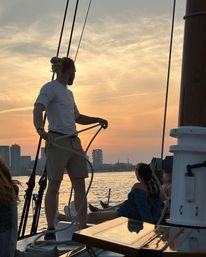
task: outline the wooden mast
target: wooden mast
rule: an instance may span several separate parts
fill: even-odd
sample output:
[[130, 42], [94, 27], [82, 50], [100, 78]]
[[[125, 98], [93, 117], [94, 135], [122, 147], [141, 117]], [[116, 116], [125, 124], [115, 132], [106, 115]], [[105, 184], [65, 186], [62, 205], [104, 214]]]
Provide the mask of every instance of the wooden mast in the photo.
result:
[[179, 126], [197, 126], [206, 127], [206, 0], [187, 0], [185, 28], [184, 41], [183, 53], [182, 68], [181, 91], [180, 96], [179, 119]]

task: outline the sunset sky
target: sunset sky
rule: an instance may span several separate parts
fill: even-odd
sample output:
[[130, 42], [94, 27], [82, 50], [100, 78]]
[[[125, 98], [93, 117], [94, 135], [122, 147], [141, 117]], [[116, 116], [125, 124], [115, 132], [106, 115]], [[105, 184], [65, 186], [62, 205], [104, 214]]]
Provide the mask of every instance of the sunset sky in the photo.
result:
[[[76, 63], [77, 72], [75, 84], [71, 87], [81, 114], [102, 117], [109, 121], [109, 127], [98, 135], [91, 148], [101, 148], [104, 153], [104, 162], [113, 163], [118, 161], [125, 162], [129, 159], [133, 163], [141, 161], [149, 161], [153, 156], [160, 157], [166, 82], [172, 10], [173, 0], [93, 0], [82, 43]], [[0, 97], [0, 118], [1, 122], [0, 137], [0, 145], [10, 145], [16, 143], [22, 145], [22, 155], [30, 155], [34, 156], [38, 141], [38, 136], [33, 126], [32, 117], [33, 104], [42, 85], [51, 79], [50, 64], [50, 59], [56, 52], [66, 0], [55, 1], [51, 0], [0, 0], [0, 82], [1, 86]], [[169, 130], [177, 126], [178, 115], [183, 33], [184, 23], [183, 19], [186, 1], [177, 1], [171, 73], [166, 134], [165, 155], [168, 154], [169, 145], [174, 144], [174, 140], [169, 137]], [[80, 0], [79, 8], [70, 57], [74, 58], [86, 11], [89, 0]], [[66, 52], [71, 25], [72, 12], [76, 1], [70, 0], [71, 4], [61, 50], [60, 56], [64, 56]], [[84, 146], [86, 146], [96, 129], [80, 134]]]

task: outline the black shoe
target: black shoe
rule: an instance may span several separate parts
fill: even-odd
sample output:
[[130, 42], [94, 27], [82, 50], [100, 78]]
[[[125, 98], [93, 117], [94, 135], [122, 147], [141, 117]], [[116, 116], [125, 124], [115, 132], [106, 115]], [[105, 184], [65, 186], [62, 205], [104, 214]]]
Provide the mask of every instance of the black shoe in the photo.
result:
[[48, 232], [54, 230], [54, 228], [51, 228], [47, 230], [45, 236], [44, 235], [44, 240], [56, 240], [56, 237], [55, 232], [50, 232], [50, 233]]
[[90, 211], [93, 212], [95, 212], [99, 210], [99, 209], [91, 204], [88, 205]]

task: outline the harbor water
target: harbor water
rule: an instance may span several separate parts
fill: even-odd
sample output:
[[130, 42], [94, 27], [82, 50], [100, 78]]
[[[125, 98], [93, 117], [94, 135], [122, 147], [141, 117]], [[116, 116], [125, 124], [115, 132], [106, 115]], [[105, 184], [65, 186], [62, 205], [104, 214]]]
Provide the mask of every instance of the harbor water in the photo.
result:
[[[126, 172], [103, 172], [95, 173], [93, 181], [92, 186], [88, 195], [88, 202], [100, 208], [101, 208], [100, 201], [107, 202], [108, 195], [109, 191], [109, 188], [111, 188], [110, 205], [115, 205], [127, 199], [127, 195], [133, 185], [133, 184], [137, 182], [136, 177], [134, 172], [130, 171], [129, 172], [125, 171]], [[59, 196], [59, 212], [64, 212], [64, 206], [68, 204], [71, 188], [71, 184], [69, 178], [67, 174], [65, 174], [61, 186]], [[18, 214], [20, 219], [22, 213], [22, 209], [24, 204], [24, 199], [25, 191], [27, 188], [26, 182], [28, 181], [29, 177], [25, 176], [18, 177], [14, 177], [21, 183], [19, 195], [20, 201], [18, 205]], [[44, 202], [43, 200], [38, 230], [40, 231], [46, 228], [46, 222], [44, 206]], [[27, 226], [26, 233], [29, 233], [30, 231], [33, 215], [33, 210], [32, 205], [34, 208], [34, 201], [32, 200]], [[39, 187], [38, 183], [40, 178], [39, 176], [36, 176], [36, 185], [33, 193], [37, 194]], [[86, 180], [86, 184], [88, 187], [91, 177], [91, 175]]]

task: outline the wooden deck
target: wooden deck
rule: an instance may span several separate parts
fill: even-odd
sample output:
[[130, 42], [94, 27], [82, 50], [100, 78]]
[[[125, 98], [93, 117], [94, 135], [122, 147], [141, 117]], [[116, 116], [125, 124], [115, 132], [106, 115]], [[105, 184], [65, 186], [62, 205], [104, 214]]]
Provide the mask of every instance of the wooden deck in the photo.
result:
[[[182, 257], [206, 257], [206, 229], [199, 229], [179, 227], [169, 226], [158, 226], [157, 228], [152, 224], [140, 222], [121, 217], [116, 219], [105, 222], [83, 230], [74, 233], [73, 240], [83, 244], [90, 248], [94, 247], [122, 254], [129, 257], [144, 256], [156, 256], [171, 257], [175, 256]], [[199, 240], [198, 236], [202, 233], [200, 240]]]
[[110, 221], [105, 222], [100, 224], [74, 233], [73, 240], [84, 244], [88, 247], [95, 247], [123, 254], [130, 256], [135, 256], [139, 253], [139, 249], [143, 245], [145, 241], [149, 240], [154, 234], [154, 225], [145, 223], [143, 231], [143, 223], [135, 221], [130, 221], [126, 218], [121, 217]]

